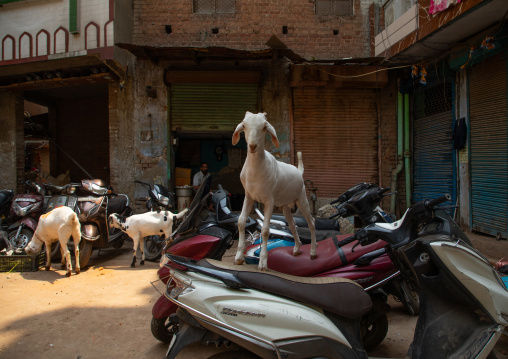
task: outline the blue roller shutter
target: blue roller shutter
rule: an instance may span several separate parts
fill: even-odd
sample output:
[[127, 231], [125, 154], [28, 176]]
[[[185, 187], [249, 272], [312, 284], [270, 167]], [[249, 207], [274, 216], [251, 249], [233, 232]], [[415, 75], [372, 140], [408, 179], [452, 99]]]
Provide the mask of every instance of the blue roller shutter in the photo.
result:
[[414, 92], [413, 142], [413, 202], [429, 198], [436, 198], [447, 193], [452, 195], [453, 204], [455, 203], [456, 195], [455, 153], [452, 139], [453, 127], [452, 96], [452, 85], [449, 81], [431, 86]]
[[482, 232], [507, 238], [508, 196], [508, 168], [507, 113], [506, 56], [502, 54], [486, 60], [471, 68], [469, 74], [470, 140], [471, 198], [471, 215], [472, 229]]

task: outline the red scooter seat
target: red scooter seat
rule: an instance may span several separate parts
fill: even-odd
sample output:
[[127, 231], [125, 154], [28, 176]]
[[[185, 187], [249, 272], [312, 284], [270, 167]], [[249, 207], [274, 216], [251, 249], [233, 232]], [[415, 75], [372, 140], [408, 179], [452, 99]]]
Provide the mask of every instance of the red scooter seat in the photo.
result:
[[338, 247], [338, 242], [351, 236], [352, 235], [338, 235], [319, 242], [317, 250], [317, 258], [313, 259], [310, 258], [310, 244], [301, 246], [301, 253], [298, 257], [293, 255], [293, 246], [275, 248], [269, 251], [267, 265], [269, 269], [288, 274], [305, 277], [311, 276], [331, 270], [351, 263], [361, 256], [386, 246], [386, 242], [381, 240], [363, 247], [359, 245], [352, 250], [353, 246], [358, 243], [356, 241], [342, 247]]

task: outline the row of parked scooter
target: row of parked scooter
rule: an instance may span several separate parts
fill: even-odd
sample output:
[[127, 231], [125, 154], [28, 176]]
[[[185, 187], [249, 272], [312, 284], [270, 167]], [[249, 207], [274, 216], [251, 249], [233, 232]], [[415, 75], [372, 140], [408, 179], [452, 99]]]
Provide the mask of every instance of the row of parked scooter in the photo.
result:
[[[79, 183], [72, 183], [62, 186], [58, 186], [30, 181], [22, 181], [25, 192], [14, 196], [14, 190], [0, 190], [0, 213], [1, 229], [6, 235], [2, 236], [8, 239], [2, 246], [16, 254], [24, 254], [24, 249], [31, 240], [36, 228], [40, 216], [59, 206], [67, 206], [71, 208], [77, 213], [81, 224], [82, 238], [80, 245], [79, 263], [82, 268], [87, 265], [93, 249], [101, 249], [110, 247], [121, 248], [125, 239], [125, 234], [117, 228], [109, 228], [107, 221], [109, 215], [115, 213], [127, 217], [133, 214], [127, 195], [115, 193], [102, 179], [84, 180]], [[146, 205], [148, 210], [169, 209], [173, 206], [172, 195], [163, 185], [154, 185], [153, 189], [147, 182], [134, 181], [147, 187], [148, 197]], [[155, 236], [145, 239], [145, 255], [148, 260], [159, 260], [164, 241]], [[60, 245], [57, 241], [51, 248], [51, 259], [57, 259], [60, 254]]]
[[[508, 324], [508, 290], [502, 277], [482, 254], [476, 250], [442, 205], [451, 199], [448, 195], [415, 203], [398, 221], [386, 215], [378, 205], [388, 190], [369, 183], [361, 183], [351, 188], [332, 203], [337, 209], [337, 216], [357, 216], [364, 226], [354, 234], [341, 234], [334, 219], [321, 219], [315, 223], [322, 235], [316, 260], [309, 260], [310, 244], [304, 244], [298, 257], [292, 255], [293, 241], [283, 217], [273, 218], [268, 255], [268, 271], [259, 271], [255, 265], [260, 245], [259, 230], [262, 224], [249, 217], [246, 230], [251, 242], [245, 253], [248, 265], [238, 266], [219, 261], [238, 235], [237, 221], [239, 216], [230, 210], [228, 193], [219, 186], [217, 192], [196, 196], [189, 209], [189, 214], [176, 230], [172, 241], [167, 242], [158, 275], [167, 288], [153, 307], [151, 326], [154, 337], [169, 344], [167, 358], [175, 358], [184, 347], [195, 342], [234, 345], [236, 352], [217, 355], [213, 358], [368, 358], [367, 352], [382, 342], [388, 330], [387, 313], [390, 309], [386, 298], [390, 294], [403, 303], [409, 314], [419, 314], [413, 341], [408, 353], [409, 358], [494, 358], [492, 350]], [[305, 221], [296, 219], [302, 241], [306, 238]]]

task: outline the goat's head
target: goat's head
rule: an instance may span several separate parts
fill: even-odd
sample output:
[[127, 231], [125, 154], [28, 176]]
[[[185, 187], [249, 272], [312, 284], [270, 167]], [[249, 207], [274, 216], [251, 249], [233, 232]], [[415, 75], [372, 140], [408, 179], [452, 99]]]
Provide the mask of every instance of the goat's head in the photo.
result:
[[116, 214], [111, 214], [108, 218], [108, 224], [110, 228], [117, 227], [119, 226], [118, 219]]
[[36, 233], [37, 233], [36, 231], [32, 237], [31, 241], [28, 244], [24, 249], [28, 256], [34, 256], [40, 253], [42, 248], [43, 243], [38, 237]]
[[259, 150], [264, 150], [265, 138], [266, 133], [270, 134], [272, 142], [276, 148], [279, 148], [279, 142], [274, 127], [266, 120], [266, 113], [262, 113], [254, 114], [247, 111], [245, 117], [243, 120], [236, 128], [232, 138], [232, 144], [236, 145], [240, 138], [240, 134], [243, 130], [245, 133], [245, 138], [248, 145], [249, 152], [253, 153]]

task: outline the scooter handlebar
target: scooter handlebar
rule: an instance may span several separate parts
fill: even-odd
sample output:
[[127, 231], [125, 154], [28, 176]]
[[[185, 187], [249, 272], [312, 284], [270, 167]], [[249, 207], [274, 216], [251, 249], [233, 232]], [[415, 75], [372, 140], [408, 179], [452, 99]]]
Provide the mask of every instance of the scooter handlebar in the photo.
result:
[[362, 242], [363, 239], [367, 238], [367, 233], [364, 229], [360, 229], [354, 234], [350, 237], [338, 242], [338, 246], [341, 247], [353, 242], [358, 241]]
[[450, 194], [446, 194], [442, 196], [432, 200], [426, 200], [424, 204], [424, 205], [427, 210], [431, 210], [438, 205], [447, 201], [449, 201], [451, 200], [451, 196]]

